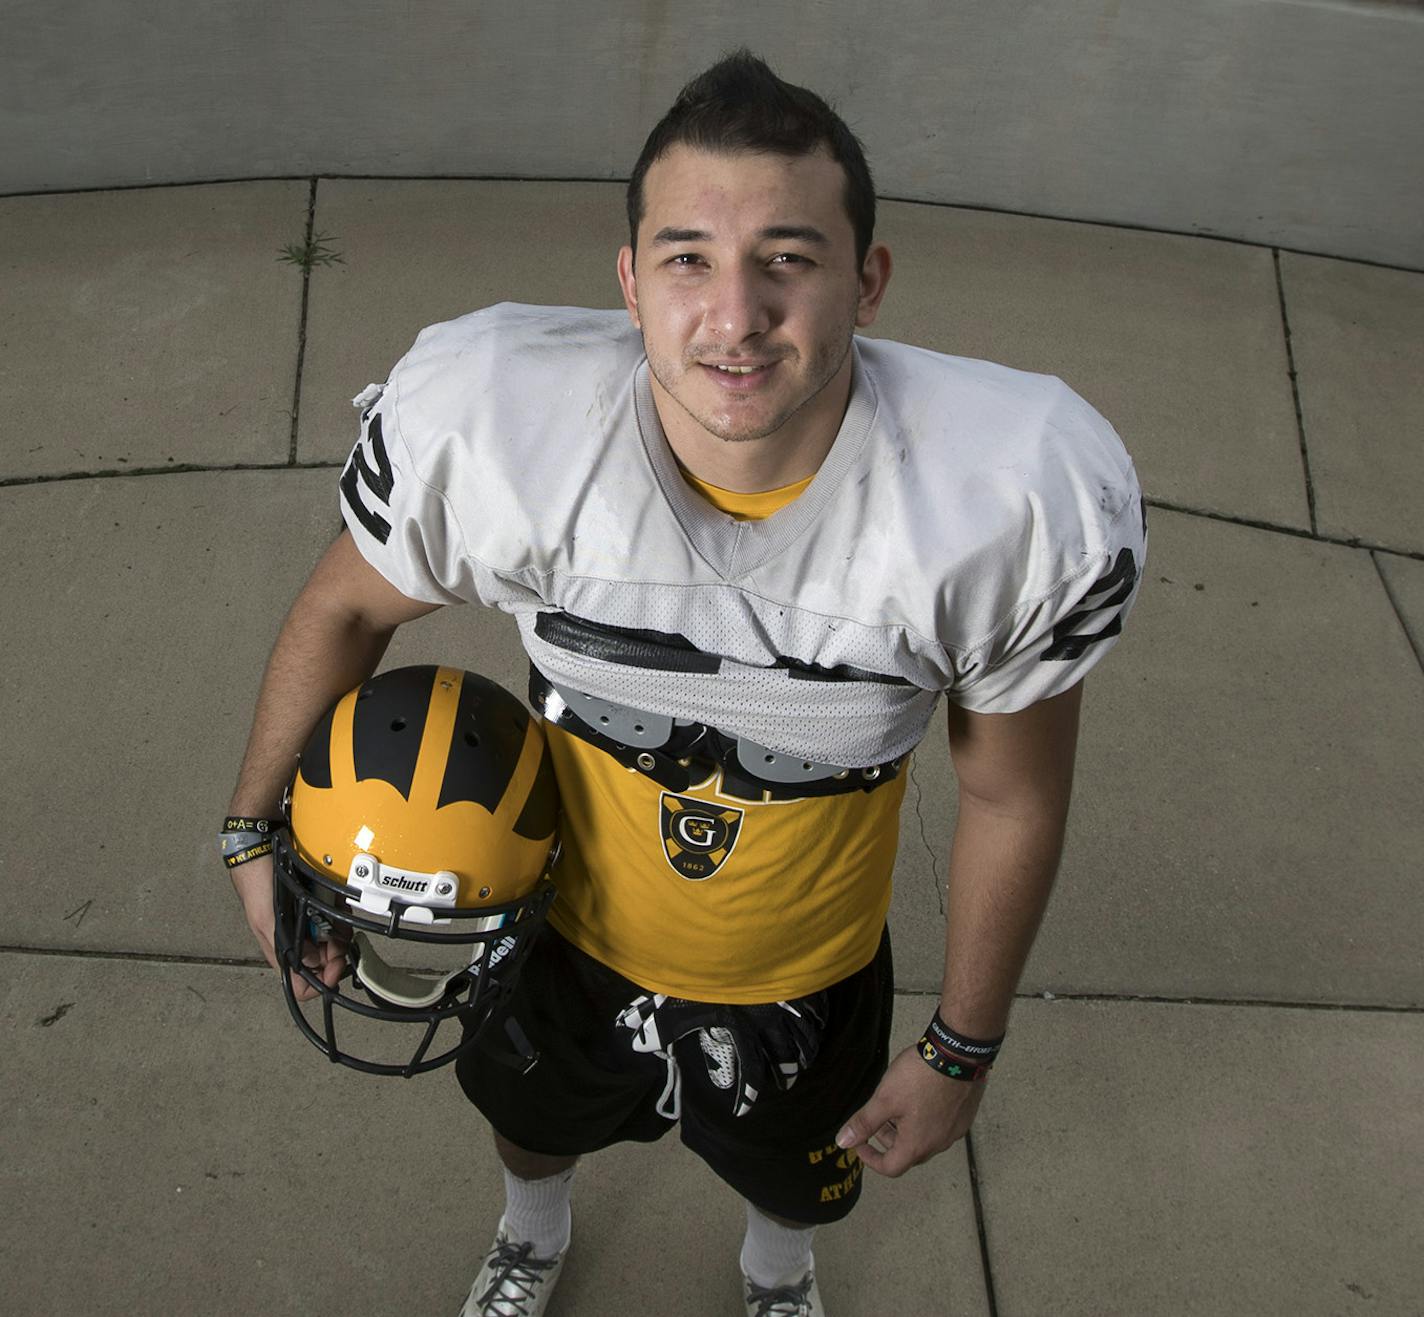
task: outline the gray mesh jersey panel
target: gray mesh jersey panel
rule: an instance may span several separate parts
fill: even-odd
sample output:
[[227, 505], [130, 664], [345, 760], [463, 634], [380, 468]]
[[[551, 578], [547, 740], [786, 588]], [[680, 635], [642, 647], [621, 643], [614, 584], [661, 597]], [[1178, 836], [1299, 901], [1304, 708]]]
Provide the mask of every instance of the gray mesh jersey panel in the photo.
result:
[[[502, 304], [423, 331], [382, 390], [363, 393], [363, 432], [342, 479], [343, 514], [361, 552], [401, 592], [431, 602], [479, 601], [515, 613], [529, 656], [555, 683], [627, 706], [707, 723], [784, 753], [857, 768], [898, 757], [919, 742], [941, 692], [975, 712], [1011, 712], [1069, 688], [1111, 648], [1138, 590], [1146, 535], [1133, 465], [1109, 424], [1059, 380], [879, 340], [856, 339], [853, 393], [837, 439], [816, 477], [800, 498], [762, 522], [738, 522], [712, 508], [683, 481], [658, 423], [639, 336], [623, 313]], [[567, 627], [538, 626], [538, 615], [557, 609], [589, 625], [601, 643], [569, 646]], [[627, 629], [669, 637], [622, 641]]]

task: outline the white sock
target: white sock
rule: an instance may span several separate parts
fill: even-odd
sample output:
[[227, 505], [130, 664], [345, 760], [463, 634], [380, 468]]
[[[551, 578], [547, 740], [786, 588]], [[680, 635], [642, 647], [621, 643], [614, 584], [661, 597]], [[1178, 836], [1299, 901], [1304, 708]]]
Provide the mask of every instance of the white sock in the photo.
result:
[[772, 1221], [748, 1202], [747, 1207], [747, 1230], [741, 1254], [741, 1270], [756, 1285], [766, 1288], [798, 1283], [813, 1266], [812, 1243], [816, 1227], [790, 1228]]
[[570, 1194], [574, 1169], [570, 1169], [556, 1175], [536, 1180], [523, 1180], [504, 1170], [506, 1192], [505, 1231], [510, 1240], [517, 1243], [531, 1243], [534, 1257], [553, 1258], [567, 1248], [571, 1234]]

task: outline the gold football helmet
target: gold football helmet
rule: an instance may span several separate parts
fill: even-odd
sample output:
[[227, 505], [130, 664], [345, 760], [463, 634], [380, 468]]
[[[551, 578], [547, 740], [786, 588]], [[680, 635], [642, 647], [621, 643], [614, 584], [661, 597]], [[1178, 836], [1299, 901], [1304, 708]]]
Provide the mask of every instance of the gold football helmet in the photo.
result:
[[[554, 893], [547, 874], [556, 853], [557, 790], [542, 728], [513, 695], [487, 678], [448, 667], [420, 666], [385, 671], [343, 696], [318, 724], [304, 748], [284, 805], [285, 822], [274, 844], [275, 944], [288, 1006], [301, 1031], [331, 1060], [371, 1073], [413, 1075], [444, 1065], [474, 1047], [501, 1009]], [[408, 1061], [367, 1060], [338, 1045], [335, 1008], [422, 1029]], [[345, 945], [353, 991], [328, 986], [302, 961], [306, 944], [327, 938]], [[388, 960], [402, 943], [436, 954], [434, 944], [459, 950], [454, 969], [411, 969]], [[287, 970], [319, 992], [320, 1029], [302, 1012]], [[444, 1050], [433, 1046], [441, 1024], [460, 1037]]]

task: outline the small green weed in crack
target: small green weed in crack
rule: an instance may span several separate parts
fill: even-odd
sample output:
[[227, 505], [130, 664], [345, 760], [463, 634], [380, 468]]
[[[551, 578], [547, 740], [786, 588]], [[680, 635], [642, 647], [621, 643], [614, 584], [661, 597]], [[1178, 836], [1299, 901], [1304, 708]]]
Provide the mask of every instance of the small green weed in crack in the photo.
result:
[[277, 259], [297, 266], [308, 274], [317, 265], [328, 266], [338, 263], [344, 263], [344, 257], [330, 245], [333, 239], [331, 235], [319, 233], [304, 242], [295, 242], [285, 245]]

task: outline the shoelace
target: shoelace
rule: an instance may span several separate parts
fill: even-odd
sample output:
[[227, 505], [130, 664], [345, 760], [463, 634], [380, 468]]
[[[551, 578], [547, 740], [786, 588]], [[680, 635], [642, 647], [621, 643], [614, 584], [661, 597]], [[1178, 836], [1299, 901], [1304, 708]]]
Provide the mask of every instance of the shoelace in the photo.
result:
[[481, 1317], [529, 1317], [530, 1309], [525, 1306], [535, 1301], [537, 1289], [543, 1278], [541, 1273], [556, 1265], [558, 1259], [542, 1259], [531, 1256], [532, 1245], [528, 1243], [517, 1244], [507, 1242], [497, 1244], [489, 1255], [494, 1274], [490, 1286], [477, 1300]]
[[761, 1288], [748, 1279], [747, 1303], [759, 1305], [754, 1309], [753, 1317], [803, 1317], [810, 1312], [809, 1295], [814, 1276], [809, 1271], [798, 1285], [770, 1288]]

